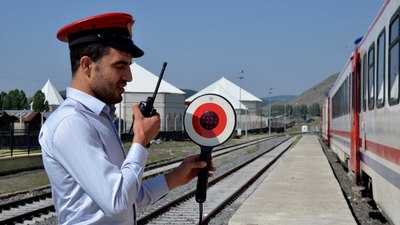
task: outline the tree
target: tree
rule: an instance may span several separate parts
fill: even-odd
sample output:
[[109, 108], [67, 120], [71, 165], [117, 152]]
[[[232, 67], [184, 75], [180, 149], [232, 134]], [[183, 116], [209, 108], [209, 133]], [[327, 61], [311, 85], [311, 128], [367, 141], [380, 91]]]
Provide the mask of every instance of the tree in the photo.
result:
[[10, 110], [19, 110], [26, 109], [28, 108], [27, 99], [25, 94], [24, 91], [16, 89], [9, 91], [7, 95], [5, 92], [1, 92], [0, 95], [0, 104], [1, 109]]
[[[293, 114], [293, 107], [292, 105], [283, 103], [284, 104], [282, 104], [275, 103], [271, 105], [271, 116], [285, 115], [284, 114], [286, 113], [287, 116], [292, 116]], [[264, 108], [268, 110], [269, 110], [268, 106], [267, 108]], [[268, 112], [267, 113], [268, 115]], [[299, 115], [300, 117], [300, 114]]]
[[308, 112], [311, 117], [312, 116], [320, 116], [320, 107], [318, 103], [316, 103], [312, 104], [310, 107], [309, 105]]
[[293, 111], [293, 116], [297, 118], [300, 118], [301, 116], [301, 109], [299, 105], [295, 105], [297, 106], [294, 106]]
[[271, 114], [272, 116], [283, 115], [284, 113], [284, 105], [280, 104], [272, 104], [271, 107]]
[[293, 109], [293, 115], [297, 118], [301, 118], [305, 119], [308, 112], [307, 105], [303, 104], [301, 105], [296, 105]]
[[293, 106], [291, 105], [286, 105], [286, 114], [289, 116], [293, 115]]
[[49, 111], [49, 105], [47, 100], [45, 100], [45, 96], [43, 92], [40, 90], [38, 90], [35, 94], [33, 98], [33, 100], [32, 107], [35, 112], [44, 112]]
[[8, 93], [6, 93], [2, 91], [0, 94], [0, 109], [2, 110], [6, 109], [5, 107], [5, 103], [7, 102], [5, 102], [7, 94]]
[[24, 91], [20, 90], [17, 94], [17, 100], [18, 98], [17, 105], [17, 106], [19, 110], [22, 109], [28, 109], [28, 104], [26, 94], [25, 95]]

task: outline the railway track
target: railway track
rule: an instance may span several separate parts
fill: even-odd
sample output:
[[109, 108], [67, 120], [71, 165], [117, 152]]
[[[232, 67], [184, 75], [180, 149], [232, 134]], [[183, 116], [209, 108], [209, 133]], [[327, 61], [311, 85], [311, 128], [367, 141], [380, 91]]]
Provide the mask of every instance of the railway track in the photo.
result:
[[[178, 166], [182, 161], [185, 157], [181, 157], [179, 158], [175, 158], [168, 161], [164, 161], [153, 163], [149, 165], [146, 165], [146, 167], [145, 171], [143, 175], [143, 179], [145, 180], [150, 178], [167, 172]], [[254, 145], [272, 139], [269, 137], [249, 141], [244, 143], [237, 144], [219, 148], [217, 148], [213, 150], [212, 155], [213, 159], [214, 159], [218, 158], [226, 154]]]
[[[294, 138], [282, 138], [276, 145], [269, 149], [266, 149], [260, 153], [211, 180], [207, 192], [207, 201], [203, 204], [204, 208], [200, 209], [194, 198], [195, 193], [194, 189], [161, 206], [158, 208], [142, 215], [139, 215], [138, 224], [205, 224], [209, 222], [211, 218], [217, 214], [228, 205], [253, 183], [260, 176], [277, 161], [282, 154], [289, 148], [294, 140]], [[199, 210], [202, 210], [201, 221], [200, 220]]]
[[[24, 222], [26, 220], [30, 220], [35, 221], [37, 217], [48, 217], [55, 216], [54, 207], [51, 197], [50, 189], [47, 193], [39, 194], [35, 196], [25, 198], [0, 205], [0, 224], [16, 224]], [[174, 159], [167, 162], [163, 162], [150, 165], [143, 175], [143, 180], [153, 176], [164, 173], [178, 166], [183, 159]], [[214, 160], [234, 152], [272, 139], [273, 138], [262, 138], [244, 143], [216, 149], [213, 152], [213, 156]], [[155, 208], [154, 212], [146, 213], [142, 213], [142, 216], [139, 215], [139, 224], [144, 224], [151, 220], [153, 215], [160, 214], [160, 210], [165, 212], [166, 208], [171, 208], [171, 205], [165, 205]], [[223, 177], [229, 176], [229, 172], [210, 180], [210, 186], [216, 183], [220, 183], [220, 180], [225, 180]], [[191, 195], [194, 195], [195, 189], [189, 192], [173, 198], [181, 199], [184, 198], [191, 198]], [[208, 192], [208, 199], [215, 199], [213, 192], [217, 193], [220, 191], [212, 191], [216, 188], [212, 186]], [[206, 201], [204, 210], [208, 215], [212, 215], [210, 207]], [[231, 184], [227, 185], [232, 187], [239, 184]], [[196, 212], [199, 210], [192, 208], [191, 211]], [[204, 221], [208, 221], [208, 217], [204, 217]], [[237, 178], [230, 178], [234, 180], [242, 180]], [[240, 175], [244, 177], [248, 175]], [[197, 218], [193, 216], [192, 218]]]
[[47, 215], [52, 216], [48, 214], [55, 211], [52, 199], [50, 189], [47, 192], [24, 198], [14, 201], [3, 204], [0, 205], [0, 224], [4, 225], [8, 224], [12, 224], [21, 223], [27, 219], [31, 219], [36, 217], [40, 217], [43, 215]]

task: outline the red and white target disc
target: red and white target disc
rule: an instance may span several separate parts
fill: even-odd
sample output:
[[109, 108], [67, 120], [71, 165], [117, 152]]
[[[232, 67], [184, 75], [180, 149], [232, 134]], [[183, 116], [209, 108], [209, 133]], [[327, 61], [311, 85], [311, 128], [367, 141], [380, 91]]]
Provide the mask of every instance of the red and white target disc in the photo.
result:
[[220, 145], [230, 138], [235, 128], [236, 122], [236, 115], [234, 109], [227, 99], [217, 94], [205, 94], [194, 99], [187, 108], [184, 115], [184, 123], [185, 131], [192, 140], [199, 145], [208, 147]]

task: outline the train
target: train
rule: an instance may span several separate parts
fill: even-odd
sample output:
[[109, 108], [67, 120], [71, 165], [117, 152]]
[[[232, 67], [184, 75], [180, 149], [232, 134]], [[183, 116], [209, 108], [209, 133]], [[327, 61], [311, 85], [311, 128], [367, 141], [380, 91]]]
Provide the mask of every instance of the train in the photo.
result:
[[355, 47], [321, 107], [321, 137], [337, 155], [340, 160], [347, 168], [359, 190], [367, 190], [378, 205], [394, 224], [400, 224], [400, 107], [399, 100], [400, 36], [400, 0], [385, 0], [378, 14], [365, 34], [355, 41]]

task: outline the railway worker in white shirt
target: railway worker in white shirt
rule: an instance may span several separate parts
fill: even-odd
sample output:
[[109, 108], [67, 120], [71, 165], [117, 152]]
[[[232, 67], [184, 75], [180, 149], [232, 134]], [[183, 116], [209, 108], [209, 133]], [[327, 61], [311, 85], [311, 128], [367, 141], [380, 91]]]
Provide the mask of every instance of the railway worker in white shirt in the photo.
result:
[[126, 154], [117, 132], [112, 122], [115, 109], [114, 104], [119, 103], [126, 84], [132, 80], [132, 75], [129, 67], [132, 62], [132, 58], [140, 57], [145, 53], [132, 42], [131, 31], [134, 21], [131, 15], [123, 13], [110, 13], [87, 18], [73, 23], [62, 28], [57, 34], [58, 39], [69, 43], [72, 72], [71, 87], [67, 88], [67, 97], [63, 104], [48, 118], [41, 130], [39, 139], [42, 149], [44, 165], [51, 183], [53, 198], [58, 218], [58, 224], [136, 224], [136, 215], [137, 207], [154, 203], [168, 193], [171, 189], [187, 183], [197, 175], [199, 169], [205, 167], [206, 162], [199, 162], [199, 155], [187, 157], [178, 168], [171, 172], [143, 182], [141, 180], [148, 154], [145, 146], [158, 134], [160, 126], [159, 114], [148, 118], [143, 117], [137, 105], [133, 105], [134, 127], [134, 134], [133, 143], [128, 153]]

